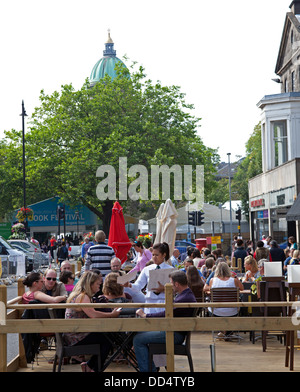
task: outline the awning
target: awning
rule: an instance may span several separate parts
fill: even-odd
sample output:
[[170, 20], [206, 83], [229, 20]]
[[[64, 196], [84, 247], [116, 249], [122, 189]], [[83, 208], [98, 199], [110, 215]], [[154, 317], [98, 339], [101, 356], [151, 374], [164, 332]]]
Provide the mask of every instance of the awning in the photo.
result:
[[286, 216], [287, 221], [300, 221], [300, 192], [297, 197], [297, 198], [292, 206], [287, 213]]

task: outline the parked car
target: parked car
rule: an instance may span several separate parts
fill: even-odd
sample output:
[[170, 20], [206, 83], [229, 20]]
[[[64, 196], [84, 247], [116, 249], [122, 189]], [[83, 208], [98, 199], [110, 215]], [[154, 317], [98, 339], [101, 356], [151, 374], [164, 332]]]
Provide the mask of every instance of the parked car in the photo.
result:
[[34, 244], [33, 243], [26, 240], [14, 239], [6, 241], [12, 245], [16, 245], [20, 246], [24, 249], [30, 252], [36, 253], [40, 254], [43, 260], [42, 262], [43, 264], [47, 264], [49, 261], [49, 255], [43, 252], [42, 251], [38, 245]]
[[16, 245], [12, 245], [12, 248], [15, 249], [20, 252], [24, 254], [25, 254], [25, 272], [31, 272], [34, 268], [34, 263], [33, 254], [32, 254], [21, 247]]
[[175, 247], [179, 250], [180, 254], [185, 253], [188, 246], [191, 246], [196, 248], [196, 245], [193, 243], [189, 242], [185, 240], [176, 240], [175, 243]]
[[[4, 276], [10, 274], [16, 274], [17, 272], [17, 265], [15, 262], [14, 258], [16, 258], [23, 255], [19, 250], [15, 249], [1, 236], [0, 237], [0, 255], [2, 263], [2, 276]], [[25, 272], [27, 272], [26, 270], [30, 268], [29, 261], [25, 255]]]
[[82, 245], [71, 245], [68, 250], [69, 251], [69, 255], [73, 258], [77, 259], [78, 258], [81, 256], [81, 251]]
[[26, 264], [26, 273], [35, 270], [39, 269], [43, 264], [43, 259], [41, 254], [39, 253], [30, 251], [23, 248], [19, 245], [12, 244], [12, 248], [13, 248], [25, 254], [25, 257], [27, 261]]

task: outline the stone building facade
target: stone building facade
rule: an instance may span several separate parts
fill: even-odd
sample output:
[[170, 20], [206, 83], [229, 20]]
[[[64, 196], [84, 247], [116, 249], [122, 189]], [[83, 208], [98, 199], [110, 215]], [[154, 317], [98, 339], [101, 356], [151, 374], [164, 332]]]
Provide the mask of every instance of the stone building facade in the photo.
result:
[[295, 236], [300, 243], [300, 227], [295, 215], [289, 218], [289, 212], [291, 208], [300, 197], [300, 0], [294, 0], [290, 5], [290, 12], [286, 13], [283, 31], [279, 49], [275, 71], [279, 78], [275, 80], [281, 85], [281, 93], [264, 96], [257, 105], [261, 111], [262, 155], [262, 165], [263, 173], [249, 180], [249, 209], [251, 237], [254, 241], [260, 240], [262, 235], [270, 235], [280, 243], [284, 244], [289, 236]]

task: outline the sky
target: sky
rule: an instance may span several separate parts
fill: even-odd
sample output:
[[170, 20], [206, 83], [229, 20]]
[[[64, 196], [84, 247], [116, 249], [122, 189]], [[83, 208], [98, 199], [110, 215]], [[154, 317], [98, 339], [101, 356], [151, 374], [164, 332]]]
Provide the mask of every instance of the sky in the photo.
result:
[[21, 106], [24, 99], [26, 113], [25, 132], [35, 107], [39, 106], [39, 96], [42, 89], [48, 94], [61, 90], [62, 85], [72, 83], [75, 89], [80, 89], [90, 74], [94, 65], [102, 56], [109, 29], [117, 55], [121, 60], [125, 54], [129, 59], [125, 64], [130, 65], [133, 60], [144, 66], [148, 78], [154, 81], [160, 80], [163, 86], [178, 85], [186, 96], [186, 102], [194, 105], [195, 109], [192, 113], [201, 119], [198, 133], [207, 147], [217, 148], [222, 161], [228, 161], [228, 152], [232, 162], [245, 154], [245, 145], [260, 119], [260, 110], [256, 105], [264, 95], [280, 93], [280, 85], [270, 79], [277, 77], [274, 72], [286, 13], [290, 11], [289, 6], [292, 0], [253, 0], [245, 2], [240, 0], [185, 0], [116, 0], [112, 1], [96, 0], [16, 0], [0, 2], [0, 48], [1, 52], [0, 71], [0, 138], [4, 138], [4, 130], [22, 129]]

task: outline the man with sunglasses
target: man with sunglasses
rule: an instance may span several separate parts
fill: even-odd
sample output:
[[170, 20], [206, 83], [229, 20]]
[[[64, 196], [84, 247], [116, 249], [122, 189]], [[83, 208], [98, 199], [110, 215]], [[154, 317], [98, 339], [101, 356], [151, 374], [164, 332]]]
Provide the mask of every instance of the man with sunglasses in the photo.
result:
[[62, 282], [58, 282], [57, 279], [57, 274], [55, 270], [50, 268], [45, 271], [44, 278], [44, 283], [42, 288], [41, 291], [51, 296], [65, 296], [67, 299], [67, 292], [65, 286]]

